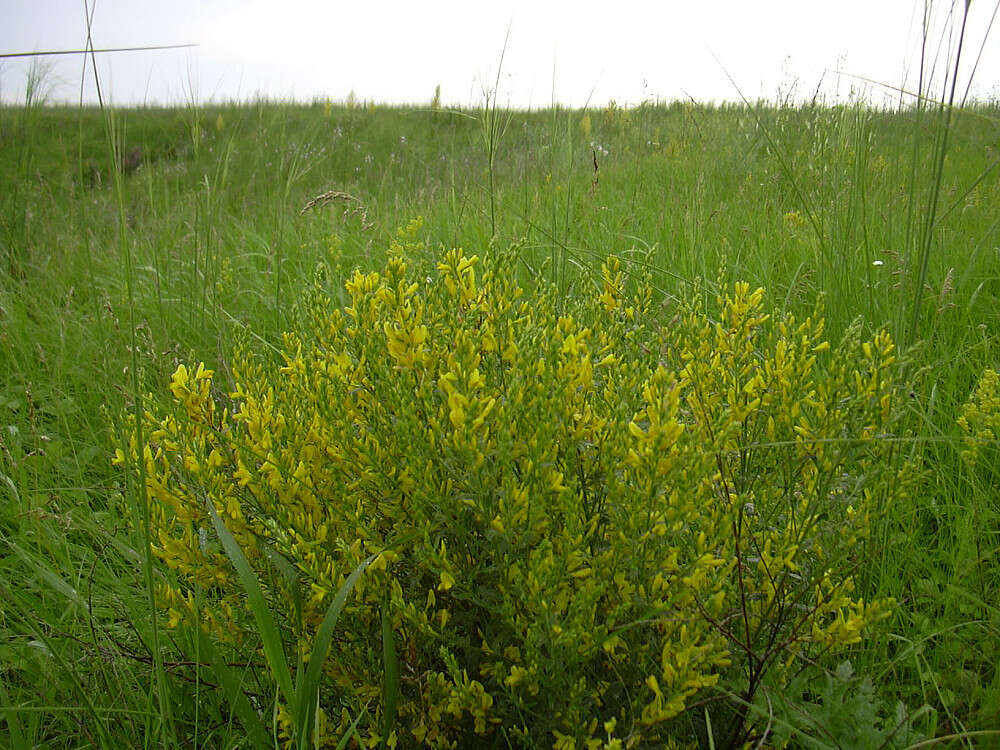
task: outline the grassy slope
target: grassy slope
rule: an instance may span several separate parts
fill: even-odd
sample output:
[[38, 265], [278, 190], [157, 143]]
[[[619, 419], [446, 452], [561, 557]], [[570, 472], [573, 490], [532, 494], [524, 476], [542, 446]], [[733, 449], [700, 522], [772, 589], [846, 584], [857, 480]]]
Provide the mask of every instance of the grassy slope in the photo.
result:
[[[905, 508], [891, 508], [864, 579], [871, 596], [894, 596], [904, 603], [887, 636], [852, 657], [857, 667], [874, 675], [885, 698], [937, 707], [939, 733], [991, 728], [1000, 712], [1000, 611], [997, 607], [1000, 506], [988, 477], [968, 474], [957, 457], [955, 416], [983, 367], [998, 365], [1000, 202], [996, 169], [966, 193], [1000, 154], [1000, 122], [996, 108], [960, 113], [953, 125], [916, 332], [909, 331], [919, 230], [932, 180], [933, 118], [851, 109], [644, 107], [628, 111], [504, 113], [493, 173], [494, 227], [482, 113], [255, 105], [206, 110], [132, 110], [117, 114], [119, 143], [141, 147], [147, 163], [124, 177], [122, 199], [135, 293], [136, 344], [133, 361], [125, 269], [118, 239], [119, 208], [100, 111], [0, 109], [0, 211], [4, 270], [0, 275], [0, 703], [0, 735], [26, 747], [46, 738], [115, 746], [141, 733], [225, 745], [228, 712], [201, 683], [212, 676], [176, 663], [178, 650], [165, 644], [175, 723], [169, 725], [155, 707], [140, 541], [126, 529], [119, 476], [110, 468], [108, 418], [130, 404], [129, 369], [136, 361], [144, 388], [158, 395], [178, 361], [204, 360], [223, 370], [232, 344], [248, 330], [267, 343], [291, 322], [299, 292], [323, 259], [339, 274], [379, 263], [396, 229], [421, 214], [428, 243], [482, 252], [490, 243], [522, 242], [525, 274], [544, 274], [568, 293], [589, 293], [593, 269], [608, 252], [652, 268], [663, 294], [688, 293], [699, 278], [743, 278], [763, 285], [789, 309], [808, 310], [823, 292], [832, 337], [860, 315], [871, 328], [885, 323], [912, 346], [913, 418], [926, 441], [915, 446], [929, 465], [926, 489]], [[344, 191], [357, 199], [298, 214], [309, 198], [328, 190]]]

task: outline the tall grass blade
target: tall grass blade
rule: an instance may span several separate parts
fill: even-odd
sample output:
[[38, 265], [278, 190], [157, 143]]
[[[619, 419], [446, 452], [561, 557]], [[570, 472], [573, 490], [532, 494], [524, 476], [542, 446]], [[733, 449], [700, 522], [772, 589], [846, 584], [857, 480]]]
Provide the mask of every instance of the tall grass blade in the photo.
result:
[[198, 647], [206, 657], [212, 668], [213, 677], [218, 681], [229, 704], [240, 721], [242, 728], [248, 735], [253, 747], [266, 748], [272, 745], [266, 727], [241, 686], [233, 668], [228, 665], [203, 631], [199, 628], [195, 628]]
[[99, 714], [89, 693], [84, 688], [76, 672], [57, 649], [48, 634], [48, 628], [38, 628], [33, 621], [34, 609], [30, 603], [22, 601], [18, 592], [3, 585], [0, 590], [5, 606], [5, 614], [15, 617], [20, 620], [26, 631], [36, 640], [43, 644], [64, 675], [70, 682], [82, 705], [86, 714], [91, 717], [93, 727], [99, 739], [99, 747], [108, 748], [116, 746], [111, 742], [104, 720]]
[[820, 216], [818, 207], [802, 187], [800, 179], [792, 168], [790, 161], [784, 154], [771, 130], [764, 122], [758, 107], [749, 101], [727, 69], [722, 65], [724, 73], [749, 111], [775, 157], [782, 172], [788, 180], [797, 199], [803, 210], [816, 238], [820, 254], [830, 276], [836, 285], [839, 298], [843, 300], [845, 296], [843, 285], [839, 272], [837, 261], [830, 252], [829, 241]]
[[5, 688], [4, 680], [0, 678], [0, 705], [2, 705], [3, 713], [7, 726], [7, 732], [12, 750], [27, 750], [31, 745], [25, 742], [25, 733], [21, 726], [21, 722], [17, 714], [17, 707], [14, 706]]
[[490, 239], [496, 238], [497, 229], [495, 171], [496, 157], [500, 143], [511, 121], [511, 111], [500, 111], [498, 104], [499, 86], [511, 28], [508, 27], [500, 57], [493, 89], [484, 91], [484, 103], [480, 118], [483, 142], [487, 152], [488, 189], [490, 204]]
[[0, 59], [15, 58], [72, 55], [84, 55], [108, 53], [142, 51], [168, 50], [195, 47], [199, 45], [192, 43], [185, 44], [162, 45], [131, 47], [101, 48], [89, 48], [70, 50], [54, 50], [30, 52], [4, 53], [0, 54]]
[[942, 120], [940, 133], [935, 144], [933, 173], [931, 180], [931, 193], [929, 197], [921, 229], [919, 267], [913, 293], [911, 317], [909, 331], [909, 342], [915, 340], [920, 318], [922, 296], [927, 277], [937, 215], [941, 185], [943, 181], [945, 157], [947, 153], [952, 124], [953, 107], [958, 81], [959, 67], [968, 17], [968, 1], [963, 5], [963, 15], [957, 43], [956, 55], [951, 72], [950, 90], [949, 92], [947, 78], [945, 83], [946, 103], [943, 95], [938, 118]]
[[[143, 445], [143, 390], [140, 385], [137, 337], [136, 299], [132, 249], [129, 244], [125, 197], [119, 143], [120, 134], [113, 107], [106, 107], [102, 93], [92, 34], [94, 5], [85, 0], [84, 9], [87, 33], [85, 47], [89, 51], [100, 109], [104, 120], [104, 134], [113, 165], [114, 194], [117, 207], [117, 237], [124, 275], [130, 336], [130, 363], [129, 370], [136, 445]], [[166, 733], [165, 741], [171, 736], [176, 742], [176, 734], [171, 711], [171, 702], [166, 681], [166, 674], [160, 649], [160, 636], [153, 582], [149, 499], [146, 486], [146, 466], [144, 460], [138, 460], [138, 483], [129, 488], [136, 499], [142, 524], [143, 546], [143, 569], [151, 628], [151, 647], [158, 705], [164, 721], [160, 728]]]

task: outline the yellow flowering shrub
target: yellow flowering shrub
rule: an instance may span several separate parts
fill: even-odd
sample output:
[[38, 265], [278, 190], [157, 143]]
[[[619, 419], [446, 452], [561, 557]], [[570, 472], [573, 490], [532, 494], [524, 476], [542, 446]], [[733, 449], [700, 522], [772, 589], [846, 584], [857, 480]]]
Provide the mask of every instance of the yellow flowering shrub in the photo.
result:
[[[768, 313], [764, 291], [736, 283], [707, 310], [699, 300], [664, 311], [654, 307], [651, 283], [630, 281], [616, 258], [608, 258], [592, 297], [568, 300], [543, 287], [526, 291], [512, 279], [513, 253], [500, 253], [489, 262], [453, 249], [433, 268], [413, 269], [397, 252], [380, 272], [355, 272], [345, 285], [349, 303], [340, 308], [318, 291], [311, 295], [301, 330], [285, 335], [281, 362], [239, 350], [231, 361], [232, 385], [225, 388], [205, 366], [178, 368], [169, 387], [176, 407], [146, 414], [148, 442], [118, 456], [122, 464], [142, 458], [152, 508], [153, 552], [174, 574], [160, 595], [169, 624], [200, 626], [221, 641], [253, 645], [252, 625], [237, 578], [214, 533], [207, 508], [210, 503], [236, 539], [283, 619], [288, 648], [307, 653], [329, 600], [363, 559], [378, 554], [351, 594], [323, 669], [319, 741], [334, 744], [360, 715], [355, 742], [375, 746], [586, 748], [661, 747], [692, 742], [683, 712], [721, 680], [749, 700], [769, 667], [857, 642], [893, 605], [856, 597], [850, 573], [878, 504], [898, 500], [904, 489], [884, 446], [894, 422], [893, 343], [884, 331], [864, 342], [855, 330], [832, 350], [818, 313], [802, 321]], [[392, 736], [384, 738], [382, 618], [387, 616], [398, 656], [399, 696]], [[296, 569], [298, 586], [274, 571], [276, 556]]]
[[962, 457], [971, 465], [997, 466], [997, 446], [1000, 441], [1000, 374], [992, 368], [986, 368], [981, 376], [957, 420], [965, 435]]

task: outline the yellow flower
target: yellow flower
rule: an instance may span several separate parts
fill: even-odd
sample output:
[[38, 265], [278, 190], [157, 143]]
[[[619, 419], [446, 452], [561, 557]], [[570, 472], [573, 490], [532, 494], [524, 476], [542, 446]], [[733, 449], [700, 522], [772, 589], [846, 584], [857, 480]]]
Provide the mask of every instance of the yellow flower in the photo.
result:
[[185, 364], [180, 364], [172, 375], [169, 388], [176, 399], [181, 400], [188, 391], [188, 387], [189, 375]]
[[504, 680], [505, 684], [510, 687], [514, 687], [524, 680], [529, 677], [530, 674], [528, 670], [523, 667], [515, 665], [516, 666], [511, 667], [510, 673]]

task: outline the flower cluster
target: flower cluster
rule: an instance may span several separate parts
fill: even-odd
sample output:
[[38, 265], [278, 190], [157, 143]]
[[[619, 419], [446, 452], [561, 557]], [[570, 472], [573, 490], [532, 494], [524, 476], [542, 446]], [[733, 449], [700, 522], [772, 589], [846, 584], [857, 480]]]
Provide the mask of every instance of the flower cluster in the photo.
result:
[[[281, 363], [239, 350], [232, 361], [233, 387], [219, 393], [210, 370], [178, 368], [170, 386], [177, 408], [147, 416], [149, 441], [118, 461], [144, 461], [157, 556], [173, 571], [173, 583], [160, 593], [170, 623], [203, 627], [222, 641], [247, 642], [252, 630], [235, 576], [213, 533], [208, 507], [213, 505], [266, 586], [292, 647], [307, 653], [329, 600], [364, 558], [379, 555], [351, 594], [326, 663], [321, 698], [323, 735], [333, 742], [355, 721], [362, 745], [452, 747], [497, 742], [530, 747], [585, 748], [659, 747], [691, 741], [681, 717], [694, 699], [721, 681], [752, 687], [769, 666], [857, 642], [892, 606], [855, 597], [850, 570], [878, 502], [892, 502], [904, 491], [881, 440], [894, 426], [893, 344], [885, 332], [863, 342], [855, 330], [832, 350], [819, 313], [802, 321], [767, 313], [764, 292], [738, 283], [707, 312], [698, 300], [658, 316], [650, 282], [630, 280], [617, 259], [608, 258], [591, 299], [564, 299], [548, 288], [525, 291], [512, 278], [509, 252], [484, 260], [455, 249], [429, 272], [414, 273], [398, 251], [377, 274], [356, 272], [344, 285], [350, 301], [340, 309], [318, 290], [309, 299], [304, 329], [285, 336]], [[400, 694], [392, 736], [383, 738], [383, 617], [391, 627], [399, 658]], [[279, 557], [296, 571], [298, 585], [269, 571]]]

